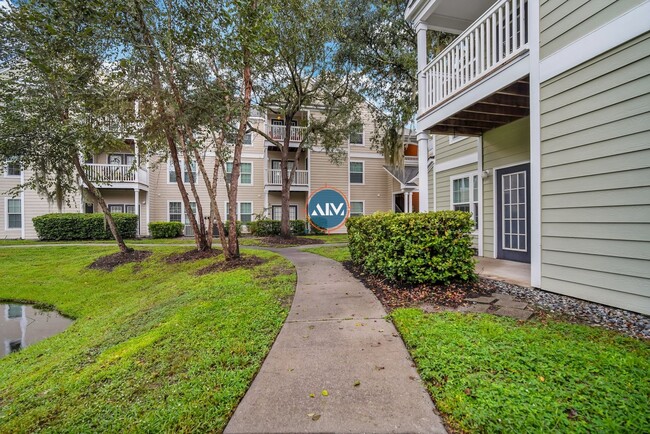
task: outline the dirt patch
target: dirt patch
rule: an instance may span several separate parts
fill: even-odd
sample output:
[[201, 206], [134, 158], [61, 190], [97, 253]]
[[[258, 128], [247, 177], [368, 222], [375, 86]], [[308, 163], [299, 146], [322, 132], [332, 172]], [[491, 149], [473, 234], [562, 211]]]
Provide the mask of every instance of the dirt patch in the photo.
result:
[[260, 237], [260, 242], [267, 246], [286, 246], [305, 245], [320, 244], [324, 244], [323, 240], [312, 239], [310, 238], [295, 237], [285, 238], [278, 236], [271, 236], [267, 237]]
[[344, 266], [349, 271], [377, 296], [389, 312], [397, 308], [417, 306], [424, 303], [453, 308], [457, 307], [464, 303], [465, 299], [477, 297], [484, 295], [490, 295], [498, 289], [494, 281], [483, 279], [473, 282], [453, 282], [449, 284], [428, 284], [414, 285], [387, 281], [387, 280], [364, 272], [350, 261], [345, 261]]
[[114, 268], [118, 266], [130, 263], [138, 263], [147, 259], [153, 253], [150, 251], [146, 251], [134, 250], [126, 253], [120, 252], [99, 258], [87, 267], [90, 269], [95, 269], [107, 271], [113, 271]]
[[169, 264], [175, 264], [194, 261], [204, 259], [213, 258], [221, 255], [222, 251], [217, 249], [213, 249], [205, 251], [201, 251], [194, 249], [185, 252], [172, 254], [165, 258], [165, 262]]
[[253, 255], [241, 257], [238, 259], [227, 261], [222, 261], [212, 264], [197, 271], [196, 275], [200, 276], [212, 273], [228, 271], [241, 268], [246, 269], [252, 269], [257, 266], [265, 263], [268, 260]]

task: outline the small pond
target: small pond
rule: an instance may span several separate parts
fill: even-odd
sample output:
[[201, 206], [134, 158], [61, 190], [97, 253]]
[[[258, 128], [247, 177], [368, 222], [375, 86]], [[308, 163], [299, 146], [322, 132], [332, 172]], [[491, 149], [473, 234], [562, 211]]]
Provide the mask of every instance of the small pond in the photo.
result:
[[0, 303], [0, 358], [61, 332], [67, 328], [73, 321], [61, 315], [55, 311], [46, 311], [38, 309], [30, 305], [8, 303], [4, 304]]

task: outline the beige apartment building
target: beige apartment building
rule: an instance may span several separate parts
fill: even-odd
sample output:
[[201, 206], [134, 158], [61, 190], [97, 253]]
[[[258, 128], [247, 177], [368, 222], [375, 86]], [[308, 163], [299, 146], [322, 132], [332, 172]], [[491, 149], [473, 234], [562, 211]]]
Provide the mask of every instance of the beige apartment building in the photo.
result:
[[[418, 210], [417, 146], [413, 143], [406, 147], [405, 168], [402, 172], [386, 166], [383, 157], [369, 146], [374, 124], [366, 117], [362, 130], [350, 136], [349, 142], [342, 144], [345, 156], [338, 164], [333, 163], [323, 149], [317, 146], [303, 152], [298, 160], [289, 162], [297, 167], [290, 198], [290, 218], [306, 220], [306, 206], [309, 195], [321, 188], [330, 187], [338, 189], [349, 199], [351, 215], [365, 215], [380, 211], [410, 212]], [[140, 152], [135, 140], [127, 138], [124, 151], [98, 155], [85, 162], [88, 176], [97, 184], [111, 212], [133, 213], [139, 215], [139, 236], [147, 236], [149, 221], [179, 221], [188, 223], [172, 165], [163, 155], [147, 157]], [[249, 133], [245, 139], [239, 184], [237, 218], [245, 224], [262, 215], [277, 220], [281, 218], [281, 181], [279, 149], [259, 134]], [[55, 207], [33, 191], [25, 191], [14, 198], [5, 193], [30, 175], [14, 164], [6, 163], [0, 178], [0, 238], [37, 238], [31, 219], [36, 216], [57, 211]], [[284, 122], [270, 112], [255, 115], [250, 121], [275, 139], [283, 139], [285, 133]], [[77, 197], [72, 198], [72, 207], [64, 211], [86, 213], [101, 212], [98, 205], [90, 200], [82, 184]], [[315, 108], [299, 113], [292, 123], [290, 141], [297, 146], [313, 113], [319, 109]], [[203, 207], [209, 208], [209, 198], [204, 181], [193, 172]], [[225, 216], [227, 209], [227, 194], [222, 180], [217, 191], [221, 213]], [[207, 154], [205, 158], [207, 167], [212, 167], [215, 158]], [[189, 190], [189, 175], [183, 163], [183, 176]], [[192, 235], [190, 226], [186, 225], [185, 235]]]

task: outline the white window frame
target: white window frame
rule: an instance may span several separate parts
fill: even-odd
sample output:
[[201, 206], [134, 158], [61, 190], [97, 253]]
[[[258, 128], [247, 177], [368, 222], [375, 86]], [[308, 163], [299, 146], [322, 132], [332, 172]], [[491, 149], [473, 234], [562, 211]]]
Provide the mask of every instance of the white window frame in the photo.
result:
[[350, 140], [350, 136], [353, 134], [351, 132], [349, 136], [348, 137], [348, 143], [353, 146], [365, 146], [365, 134], [364, 129], [362, 124], [361, 129], [361, 143], [355, 143]]
[[362, 205], [362, 207], [361, 216], [366, 215], [365, 212], [365, 200], [358, 201], [356, 200], [350, 200], [350, 216], [353, 216], [352, 209], [352, 204], [355, 203], [361, 203]]
[[469, 136], [465, 136], [453, 135], [454, 136], [449, 136], [449, 144], [453, 144], [461, 141], [465, 139], [469, 138]]
[[[109, 203], [108, 205], [107, 203], [107, 208], [108, 208], [110, 213], [116, 213], [114, 212], [124, 213], [125, 211], [125, 205], [123, 204], [113, 204]], [[112, 212], [111, 207], [121, 207], [121, 211], [113, 211]]]
[[[254, 215], [255, 215], [254, 208], [254, 203], [253, 201], [249, 201], [245, 200], [247, 201], [237, 201], [236, 219], [237, 221], [241, 221], [241, 204], [244, 203], [250, 203], [251, 207], [251, 222], [255, 220]], [[228, 201], [224, 201], [224, 213], [222, 219], [224, 222], [227, 221], [228, 217], [228, 207], [229, 203]], [[249, 222], [241, 222], [245, 224]]]
[[[172, 160], [167, 160], [167, 184], [175, 185], [177, 181], [170, 181], [170, 173], [175, 172]], [[182, 170], [182, 182], [189, 184], [189, 181], [185, 181], [185, 176], [187, 173], [187, 167], [184, 160], [180, 158], [179, 163]], [[197, 163], [194, 162], [196, 169], [196, 175], [194, 180], [195, 184], [199, 184], [200, 180], [198, 169]]]
[[[254, 163], [251, 161], [241, 161], [241, 164], [250, 164], [251, 170], [250, 174], [251, 178], [251, 182], [249, 183], [242, 183], [241, 178], [242, 173], [241, 172], [241, 168], [240, 166], [239, 186], [254, 186]], [[228, 169], [228, 164], [232, 165], [234, 163], [231, 161], [226, 163], [226, 174], [232, 173], [227, 171]]]
[[[4, 214], [5, 220], [5, 230], [10, 231], [22, 231], [24, 224], [24, 202], [22, 197], [20, 198], [12, 197], [14, 198], [6, 197], [5, 200], [5, 210]], [[14, 228], [9, 228], [9, 213], [8, 204], [10, 200], [20, 200], [20, 210], [21, 208], [20, 217], [20, 227]], [[12, 215], [16, 215], [13, 212]]]
[[[289, 205], [291, 209], [291, 207], [295, 207], [296, 211], [296, 219], [294, 220], [299, 220], [299, 205], [296, 203], [290, 203]], [[273, 208], [280, 208], [281, 210], [282, 205], [280, 204], [272, 204], [271, 207], [271, 219], [273, 219]], [[290, 220], [292, 220], [291, 217]]]
[[[180, 212], [181, 219], [180, 223], [184, 223], [184, 204], [182, 200], [168, 200], [167, 203], [167, 211], [166, 209], [167, 215], [167, 222], [172, 222], [171, 218], [169, 217], [171, 216], [170, 209], [170, 204], [173, 203], [180, 203], [181, 207]], [[176, 221], [178, 220], [173, 220]]]
[[11, 178], [16, 179], [21, 177], [22, 175], [22, 169], [19, 165], [20, 171], [18, 175], [15, 175], [9, 174], [9, 164], [13, 162], [9, 161], [6, 161], [3, 169], [5, 179], [6, 178]]
[[[365, 185], [366, 176], [365, 175], [365, 162], [360, 160], [350, 160], [348, 166], [348, 183], [352, 185]], [[351, 181], [351, 173], [352, 175], [351, 168], [351, 164], [354, 163], [360, 163], [362, 166], [362, 172], [361, 170], [362, 178], [362, 182], [360, 183]], [[355, 173], [360, 173], [358, 172], [354, 172]]]
[[[253, 147], [254, 145], [254, 140], [255, 138], [254, 133], [255, 132], [251, 131], [247, 133], [245, 133], [243, 142], [242, 143], [243, 146], [248, 147]], [[244, 140], [246, 135], [250, 135], [251, 139], [251, 140], [250, 144], [246, 144]]]
[[[450, 210], [455, 210], [454, 205], [465, 204], [464, 202], [458, 204], [454, 203], [454, 196], [453, 191], [454, 185], [454, 181], [460, 179], [469, 178], [469, 205], [475, 225], [472, 234], [478, 234], [479, 228], [479, 214], [481, 211], [481, 204], [479, 200], [480, 195], [478, 191], [481, 187], [481, 179], [478, 170], [457, 175], [450, 176], [449, 180]], [[474, 202], [476, 205], [476, 215], [472, 212]], [[475, 186], [477, 191], [476, 198], [474, 194]], [[474, 184], [474, 177], [476, 177], [476, 187]]]
[[107, 163], [108, 165], [112, 165], [111, 161], [111, 156], [120, 156], [121, 160], [120, 166], [121, 165], [127, 165], [131, 166], [126, 162], [128, 156], [134, 157], [133, 158], [133, 164], [135, 165], [137, 159], [135, 155], [136, 154], [126, 153], [111, 153], [107, 155]]

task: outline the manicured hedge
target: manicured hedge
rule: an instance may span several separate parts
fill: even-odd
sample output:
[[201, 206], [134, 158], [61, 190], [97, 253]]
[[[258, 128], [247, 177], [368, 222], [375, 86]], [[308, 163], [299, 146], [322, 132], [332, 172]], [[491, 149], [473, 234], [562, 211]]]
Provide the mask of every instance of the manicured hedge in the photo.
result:
[[[36, 231], [40, 240], [84, 240], [111, 239], [113, 238], [103, 213], [84, 214], [80, 213], [55, 213], [38, 216], [32, 219]], [[119, 232], [123, 238], [135, 238], [138, 224], [138, 216], [133, 214], [119, 213], [113, 213], [112, 215]]]
[[[277, 220], [264, 219], [262, 220], [258, 220], [248, 223], [248, 227], [252, 235], [259, 236], [273, 236], [280, 235], [281, 229], [281, 222]], [[292, 220], [289, 222], [291, 234], [296, 235], [304, 235], [306, 232], [306, 223], [302, 220]]]
[[181, 222], [150, 222], [148, 226], [149, 228], [149, 232], [152, 238], [174, 238], [179, 237], [183, 235], [184, 227], [185, 225]]
[[438, 211], [440, 212], [399, 214], [391, 213], [376, 213], [372, 215], [349, 219], [346, 224], [349, 238], [349, 248], [353, 262], [369, 273], [382, 276], [390, 280], [408, 283], [448, 283], [453, 280], [469, 281], [476, 278], [471, 235], [473, 228], [473, 221], [469, 213], [457, 211]]
[[[242, 232], [242, 227], [243, 223], [241, 221], [237, 221], [235, 222], [236, 228], [236, 232], [238, 237], [241, 236]], [[229, 234], [230, 222], [225, 220], [224, 225], [224, 232], [227, 237]], [[213, 228], [213, 232], [215, 237], [219, 237], [218, 226], [215, 224]]]

